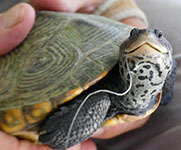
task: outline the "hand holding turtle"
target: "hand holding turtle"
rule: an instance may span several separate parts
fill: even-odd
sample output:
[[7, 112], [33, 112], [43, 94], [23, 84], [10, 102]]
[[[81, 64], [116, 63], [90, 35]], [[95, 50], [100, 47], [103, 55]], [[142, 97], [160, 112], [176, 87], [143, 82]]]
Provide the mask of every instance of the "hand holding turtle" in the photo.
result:
[[[34, 12], [32, 8], [29, 5], [25, 4], [21, 4], [21, 6], [28, 8], [26, 9], [25, 9], [27, 12], [24, 11], [24, 14], [22, 15], [21, 13], [13, 18], [15, 18], [17, 17], [18, 22], [10, 22], [8, 25], [0, 20], [0, 24], [2, 25], [2, 27], [0, 31], [0, 44], [1, 48], [0, 50], [0, 54], [4, 54], [19, 44], [25, 37], [31, 28], [33, 24], [34, 20]], [[43, 148], [35, 145], [28, 142], [24, 141], [19, 142], [18, 140], [13, 137], [6, 135], [3, 133], [1, 133], [2, 139], [3, 139], [0, 144], [5, 149], [9, 150], [8, 147], [4, 147], [7, 146], [12, 146], [7, 143], [14, 143], [14, 146], [15, 150], [23, 149], [23, 148], [27, 150], [28, 149], [33, 149], [33, 148], [38, 150], [43, 149], [43, 150], [48, 148]], [[101, 135], [96, 135], [96, 137], [102, 137], [106, 138], [114, 136], [118, 134], [123, 133], [132, 129], [135, 128], [142, 126], [147, 119], [144, 119], [146, 120], [131, 123], [125, 124], [117, 125], [118, 128], [110, 128], [104, 129], [104, 134], [100, 136]], [[86, 146], [86, 142], [87, 144], [91, 150], [96, 149], [94, 144], [89, 141], [87, 141], [80, 147]], [[10, 34], [13, 39], [11, 40], [9, 40], [9, 34]], [[6, 18], [9, 16], [3, 16], [2, 14], [1, 18]], [[29, 18], [29, 22], [24, 20]], [[22, 34], [18, 34], [18, 38], [16, 34], [18, 32]], [[116, 131], [117, 132], [113, 132], [114, 130], [111, 129], [116, 129]], [[19, 16], [22, 16], [23, 19], [19, 18]], [[8, 45], [7, 47], [3, 47], [4, 45]], [[7, 28], [8, 29], [4, 29], [4, 27], [7, 27]], [[17, 8], [19, 9], [18, 11], [22, 9]], [[9, 148], [12, 150], [12, 147]], [[31, 146], [31, 148], [29, 147], [27, 146]], [[17, 146], [17, 147], [15, 146], [16, 144]], [[88, 149], [87, 146], [86, 149]], [[12, 19], [7, 19], [10, 20]], [[22, 149], [21, 147], [22, 145]]]

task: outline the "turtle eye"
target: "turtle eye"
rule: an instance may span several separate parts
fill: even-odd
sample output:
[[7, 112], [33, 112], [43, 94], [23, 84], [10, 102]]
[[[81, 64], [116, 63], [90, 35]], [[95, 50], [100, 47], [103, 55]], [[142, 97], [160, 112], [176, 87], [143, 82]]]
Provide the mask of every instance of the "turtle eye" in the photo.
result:
[[160, 39], [164, 36], [163, 35], [162, 31], [161, 31], [157, 29], [155, 29], [154, 32], [156, 36]]
[[139, 29], [135, 28], [133, 29], [132, 29], [130, 33], [130, 37], [128, 37], [132, 40], [136, 39], [136, 37], [137, 37], [139, 33]]
[[132, 29], [130, 33], [130, 37], [133, 37], [139, 33], [139, 29], [135, 28], [133, 29]]

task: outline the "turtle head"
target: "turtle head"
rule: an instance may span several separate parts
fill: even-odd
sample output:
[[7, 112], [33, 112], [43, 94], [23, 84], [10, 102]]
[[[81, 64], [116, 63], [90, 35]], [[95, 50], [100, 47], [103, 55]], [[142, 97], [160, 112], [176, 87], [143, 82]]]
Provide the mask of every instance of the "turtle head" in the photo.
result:
[[120, 65], [120, 72], [122, 79], [125, 83], [125, 88], [129, 87], [131, 77], [132, 81], [132, 87], [130, 91], [124, 98], [123, 106], [127, 108], [126, 110], [131, 111], [127, 113], [139, 114], [141, 112], [145, 112], [150, 109], [153, 108], [156, 102], [156, 97], [161, 91], [167, 76], [168, 76], [171, 71], [172, 67], [172, 49], [170, 44], [164, 37], [161, 31], [154, 29], [140, 29], [134, 28], [130, 33], [129, 38], [125, 40], [121, 47], [121, 57], [119, 65]]
[[157, 29], [140, 29], [134, 28], [130, 33], [130, 35], [127, 42], [127, 48], [125, 49], [125, 53], [131, 53], [138, 50], [139, 51], [144, 48], [145, 45], [149, 46], [152, 50], [152, 53], [156, 52], [163, 53], [172, 53], [172, 48], [170, 44], [164, 37], [162, 31], [161, 31]]

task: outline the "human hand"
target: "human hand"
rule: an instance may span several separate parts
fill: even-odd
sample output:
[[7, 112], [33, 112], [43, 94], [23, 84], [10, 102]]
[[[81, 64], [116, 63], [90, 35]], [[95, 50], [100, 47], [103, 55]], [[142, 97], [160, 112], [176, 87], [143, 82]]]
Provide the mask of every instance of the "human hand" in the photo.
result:
[[[0, 15], [0, 55], [2, 55], [8, 52], [14, 48], [22, 42], [27, 35], [28, 33], [31, 29], [34, 23], [35, 15], [35, 11], [30, 5], [22, 3], [16, 6], [6, 13]], [[71, 6], [74, 1], [72, 0], [57, 0], [51, 1], [51, 5], [47, 4], [49, 0], [33, 0], [32, 3], [36, 9], [44, 9], [60, 11], [77, 12], [75, 11], [89, 12], [93, 11], [95, 8], [98, 3], [97, 3], [93, 0], [86, 0], [86, 3], [81, 2], [81, 0], [74, 6], [70, 7], [69, 5], [71, 2]], [[49, 150], [50, 148], [44, 146], [36, 145], [30, 142], [23, 140], [19, 140], [12, 136], [6, 134], [2, 132], [0, 132], [0, 147], [4, 150]], [[142, 126], [146, 121], [148, 119], [143, 119], [145, 120], [136, 121], [136, 122], [120, 124], [112, 127], [108, 127], [103, 129], [101, 129], [92, 136], [92, 137], [97, 138], [109, 138], [126, 132]], [[96, 150], [96, 146], [91, 140], [87, 140], [87, 141], [77, 145], [69, 149], [70, 150], [75, 150], [81, 147], [81, 150]], [[89, 9], [91, 8], [93, 4], [94, 8], [94, 9]], [[65, 7], [62, 6], [65, 5]], [[89, 1], [90, 3], [87, 2]]]

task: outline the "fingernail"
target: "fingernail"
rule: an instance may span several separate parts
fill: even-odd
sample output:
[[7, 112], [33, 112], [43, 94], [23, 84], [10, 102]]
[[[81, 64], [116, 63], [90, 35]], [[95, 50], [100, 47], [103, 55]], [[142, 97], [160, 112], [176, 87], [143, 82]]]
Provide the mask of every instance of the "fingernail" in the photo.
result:
[[81, 150], [81, 147], [79, 143], [78, 145], [76, 145], [72, 147], [71, 147], [68, 149], [66, 150]]
[[24, 5], [20, 4], [18, 5], [17, 5], [13, 7], [6, 12], [1, 15], [1, 17], [0, 26], [4, 28], [10, 28], [15, 26], [23, 21], [24, 15]]
[[103, 134], [104, 133], [104, 129], [102, 128], [98, 129], [91, 137], [97, 137]]
[[81, 145], [79, 143], [79, 146], [77, 146], [76, 150], [81, 150]]
[[86, 7], [88, 8], [86, 9], [88, 13], [93, 13], [91, 12], [95, 11], [96, 7], [95, 9], [95, 6], [88, 6], [90, 7]]

